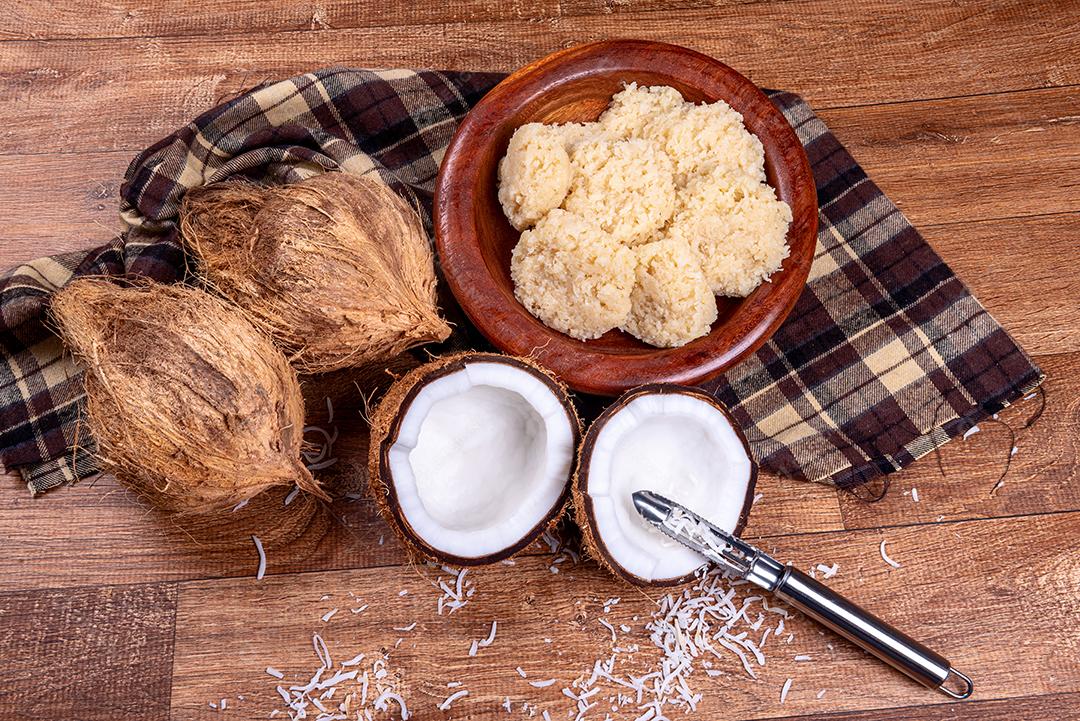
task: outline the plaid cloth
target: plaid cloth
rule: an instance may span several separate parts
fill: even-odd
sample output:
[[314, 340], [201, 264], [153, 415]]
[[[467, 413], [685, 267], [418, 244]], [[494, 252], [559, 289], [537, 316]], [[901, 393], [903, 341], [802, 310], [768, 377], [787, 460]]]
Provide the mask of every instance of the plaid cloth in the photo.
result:
[[[769, 92], [805, 145], [816, 180], [820, 206], [818, 245], [807, 288], [788, 320], [758, 353], [706, 387], [731, 408], [745, 428], [755, 456], [765, 471], [849, 488], [901, 468], [1040, 384], [1041, 372], [955, 276], [796, 94]], [[46, 311], [51, 293], [75, 276], [136, 274], [167, 282], [184, 279], [187, 269], [175, 226], [180, 197], [190, 188], [235, 176], [283, 182], [334, 169], [357, 173], [376, 172], [429, 213], [437, 167], [459, 119], [503, 76], [496, 74], [400, 70], [374, 71], [332, 68], [261, 86], [210, 111], [140, 154], [130, 165], [122, 189], [121, 215], [129, 229], [106, 247], [46, 258], [13, 268], [0, 281], [0, 447], [0, 462], [19, 469], [33, 493], [94, 472], [92, 444], [77, 432], [82, 377], [47, 325]]]

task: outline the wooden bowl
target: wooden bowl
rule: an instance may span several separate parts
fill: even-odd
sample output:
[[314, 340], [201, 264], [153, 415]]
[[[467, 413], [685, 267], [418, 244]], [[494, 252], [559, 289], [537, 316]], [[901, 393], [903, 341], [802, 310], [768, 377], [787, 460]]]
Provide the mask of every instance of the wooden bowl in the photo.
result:
[[[468, 317], [491, 343], [506, 353], [533, 357], [576, 391], [613, 396], [633, 387], [654, 382], [697, 384], [716, 376], [760, 347], [788, 315], [804, 287], [814, 253], [817, 228], [817, 204], [814, 180], [803, 148], [787, 120], [755, 85], [728, 66], [695, 51], [662, 43], [632, 40], [612, 40], [582, 45], [556, 53], [520, 69], [497, 85], [467, 114], [448, 147], [436, 183], [434, 217], [438, 255], [449, 286]], [[766, 178], [792, 210], [793, 220], [787, 236], [790, 252], [781, 269], [744, 299], [717, 298], [719, 314], [709, 334], [677, 349], [654, 348], [617, 329], [591, 341], [580, 341], [548, 327], [532, 316], [515, 298], [510, 273], [511, 252], [520, 237], [506, 219], [497, 198], [497, 166], [515, 129], [529, 122], [559, 123], [595, 120], [627, 81], [645, 85], [668, 85], [676, 88], [691, 102], [724, 100], [743, 116], [745, 124], [764, 144]]]

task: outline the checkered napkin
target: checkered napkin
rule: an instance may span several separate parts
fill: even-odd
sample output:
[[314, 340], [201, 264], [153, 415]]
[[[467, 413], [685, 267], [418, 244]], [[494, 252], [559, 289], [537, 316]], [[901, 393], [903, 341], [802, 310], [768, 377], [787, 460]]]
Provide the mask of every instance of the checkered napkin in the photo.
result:
[[[757, 354], [706, 386], [735, 412], [764, 471], [851, 487], [899, 469], [1040, 384], [1042, 373], [960, 282], [799, 97], [785, 92], [769, 93], [795, 129], [811, 160], [820, 202], [818, 243], [809, 283], [788, 320]], [[79, 435], [78, 417], [82, 391], [81, 374], [49, 327], [46, 315], [50, 294], [76, 276], [133, 274], [165, 282], [183, 280], [187, 270], [175, 223], [181, 196], [190, 188], [236, 176], [286, 183], [334, 168], [356, 173], [376, 172], [429, 212], [437, 167], [456, 126], [469, 108], [503, 76], [496, 74], [400, 70], [376, 71], [332, 68], [261, 86], [208, 112], [140, 154], [129, 166], [122, 189], [121, 215], [129, 230], [102, 248], [39, 259], [7, 271], [0, 283], [0, 462], [20, 471], [34, 494], [95, 471], [91, 439]]]

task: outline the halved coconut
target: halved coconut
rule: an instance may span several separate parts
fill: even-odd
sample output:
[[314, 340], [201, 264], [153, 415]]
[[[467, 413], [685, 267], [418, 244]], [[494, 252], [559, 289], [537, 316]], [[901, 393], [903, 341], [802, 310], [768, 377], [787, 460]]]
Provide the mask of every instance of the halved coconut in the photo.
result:
[[369, 464], [371, 488], [381, 514], [409, 546], [425, 557], [461, 565], [477, 565], [505, 559], [531, 544], [560, 515], [568, 496], [575, 452], [580, 436], [580, 423], [563, 385], [529, 360], [495, 354], [467, 353], [442, 358], [410, 371], [390, 388], [373, 416]]
[[652, 490], [697, 512], [722, 529], [739, 534], [751, 507], [757, 471], [744, 436], [726, 408], [711, 395], [695, 389], [669, 385], [649, 385], [625, 393], [592, 424], [585, 437], [573, 488], [575, 515], [588, 551], [615, 574], [637, 585], [669, 585], [686, 581], [706, 559], [661, 533], [640, 517], [632, 502], [633, 491]]

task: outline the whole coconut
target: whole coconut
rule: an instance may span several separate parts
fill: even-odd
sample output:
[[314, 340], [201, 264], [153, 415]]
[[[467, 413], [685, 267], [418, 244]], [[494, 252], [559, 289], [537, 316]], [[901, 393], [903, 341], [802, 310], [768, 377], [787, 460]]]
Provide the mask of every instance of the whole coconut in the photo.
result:
[[306, 491], [326, 497], [300, 459], [304, 409], [296, 374], [282, 353], [233, 307], [200, 290], [178, 285], [147, 284], [123, 287], [102, 279], [74, 280], [54, 296], [51, 309], [65, 342], [86, 368], [87, 424], [97, 444], [102, 467], [157, 507], [185, 513], [204, 513], [227, 509], [272, 487], [296, 485]]
[[267, 187], [245, 182], [231, 182], [195, 189], [186, 195], [180, 211], [181, 236], [198, 261], [207, 285], [242, 308], [256, 325], [270, 335], [300, 372], [314, 374], [388, 360], [414, 346], [448, 338], [451, 329], [438, 314], [435, 292], [436, 280], [431, 248], [419, 214], [375, 175], [357, 176], [335, 171], [290, 185]]

